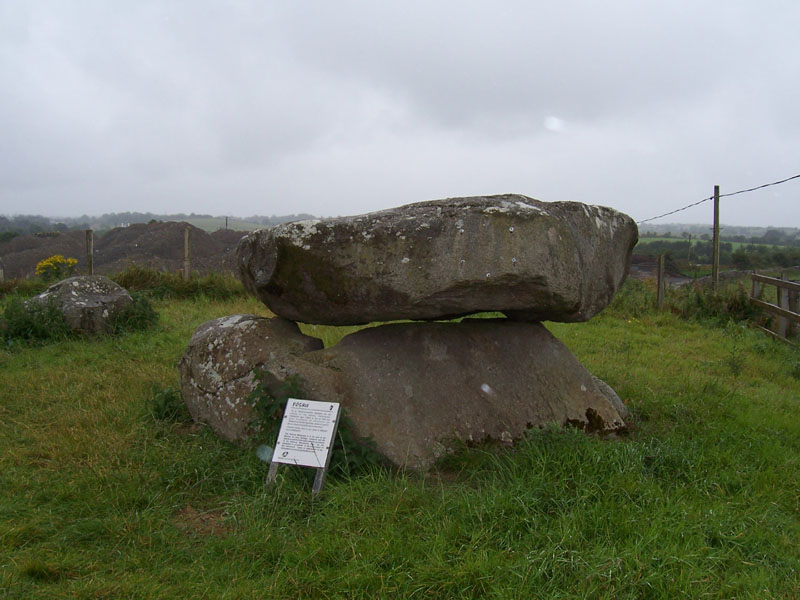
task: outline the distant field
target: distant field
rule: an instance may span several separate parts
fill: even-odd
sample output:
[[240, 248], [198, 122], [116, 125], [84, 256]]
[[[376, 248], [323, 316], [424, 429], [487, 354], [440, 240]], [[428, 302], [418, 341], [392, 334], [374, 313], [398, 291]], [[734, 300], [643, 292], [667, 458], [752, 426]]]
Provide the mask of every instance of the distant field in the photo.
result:
[[[225, 217], [214, 217], [212, 218], [192, 218], [186, 219], [186, 222], [208, 232], [211, 232], [226, 228]], [[232, 218], [228, 218], [227, 228], [239, 231], [252, 231], [264, 227], [260, 224]]]
[[[688, 242], [689, 238], [673, 237], [640, 237], [639, 244], [650, 242], [669, 242], [673, 243], [684, 242]], [[733, 252], [743, 246], [752, 245], [748, 242], [729, 242], [723, 239], [722, 238], [721, 243], [731, 244]], [[769, 248], [776, 246], [781, 247], [786, 245], [779, 244], [775, 245], [771, 244], [751, 244], [755, 247], [762, 246]], [[691, 244], [694, 246], [701, 242], [706, 242], [711, 240], [701, 240], [695, 237], [691, 237]]]

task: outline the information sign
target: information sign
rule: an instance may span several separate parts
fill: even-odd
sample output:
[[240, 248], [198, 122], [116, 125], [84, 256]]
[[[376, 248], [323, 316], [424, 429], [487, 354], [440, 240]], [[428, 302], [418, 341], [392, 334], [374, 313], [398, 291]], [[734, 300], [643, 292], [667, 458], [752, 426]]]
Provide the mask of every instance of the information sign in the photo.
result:
[[286, 405], [272, 460], [275, 463], [295, 465], [323, 469], [327, 468], [339, 416], [340, 403], [324, 402], [289, 398]]

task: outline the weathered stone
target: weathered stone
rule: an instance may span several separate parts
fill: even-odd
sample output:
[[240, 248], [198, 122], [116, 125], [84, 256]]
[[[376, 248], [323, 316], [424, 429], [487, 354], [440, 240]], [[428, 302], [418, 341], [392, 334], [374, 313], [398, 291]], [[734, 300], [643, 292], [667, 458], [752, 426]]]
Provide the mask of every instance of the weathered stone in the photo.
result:
[[235, 315], [209, 321], [197, 328], [179, 365], [182, 395], [193, 418], [197, 421], [208, 423], [218, 435], [229, 441], [244, 440], [252, 433], [253, 412], [249, 397], [255, 388], [254, 371], [266, 363], [278, 366], [288, 355], [305, 353], [322, 348], [322, 343], [319, 339], [302, 335], [296, 324], [279, 318], [269, 319], [252, 315]]
[[500, 311], [517, 320], [583, 321], [588, 319], [606, 306], [625, 279], [639, 231], [630, 217], [609, 208], [566, 202], [544, 203], [518, 194], [485, 197], [457, 198], [420, 203], [354, 217], [295, 222], [252, 233], [241, 241], [237, 252], [241, 279], [246, 287], [278, 315], [296, 321], [340, 325], [404, 319], [440, 319], [486, 311]]
[[71, 277], [49, 286], [44, 292], [26, 302], [44, 305], [53, 302], [63, 314], [66, 322], [72, 330], [90, 333], [106, 333], [110, 332], [114, 318], [133, 302], [129, 293], [121, 286], [104, 276], [97, 275]]
[[[341, 402], [359, 435], [373, 438], [379, 451], [397, 465], [426, 469], [457, 440], [470, 443], [490, 438], [509, 442], [522, 436], [527, 429], [553, 422], [578, 426], [590, 431], [615, 431], [625, 426], [619, 411], [570, 351], [541, 325], [503, 320], [469, 319], [461, 323], [404, 323], [365, 329], [345, 337], [337, 346], [310, 352], [293, 352], [282, 355], [261, 349], [257, 342], [262, 329], [248, 336], [247, 352], [223, 350], [239, 336], [225, 333], [226, 343], [219, 343], [198, 330], [181, 364], [183, 390], [191, 389], [190, 409], [225, 439], [240, 439], [248, 433], [242, 422], [252, 413], [242, 411], [252, 386], [225, 385], [235, 364], [237, 381], [250, 381], [247, 369], [262, 368], [266, 378], [276, 383], [297, 375], [306, 399]], [[186, 384], [191, 380], [209, 382], [197, 393], [198, 383]], [[283, 341], [270, 338], [265, 344], [271, 348]], [[193, 364], [198, 359], [204, 362], [199, 368]], [[199, 369], [204, 375], [190, 375]], [[210, 343], [215, 350], [205, 351]], [[268, 322], [258, 326], [266, 330]]]
[[614, 389], [604, 381], [596, 376], [592, 375], [593, 381], [597, 386], [599, 391], [604, 394], [614, 407], [622, 418], [623, 419], [628, 419], [630, 412]]

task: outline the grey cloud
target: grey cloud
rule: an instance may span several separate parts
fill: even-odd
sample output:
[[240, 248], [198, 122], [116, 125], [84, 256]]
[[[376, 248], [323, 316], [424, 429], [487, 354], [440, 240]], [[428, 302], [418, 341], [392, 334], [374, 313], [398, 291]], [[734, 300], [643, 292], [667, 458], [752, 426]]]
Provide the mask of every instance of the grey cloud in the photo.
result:
[[[571, 199], [613, 205], [642, 219], [706, 195], [714, 182], [736, 189], [795, 173], [800, 137], [798, 72], [800, 68], [799, 4], [778, 1], [645, 3], [626, 0], [603, 2], [360, 2], [101, 2], [4, 0], [0, 12], [0, 212], [104, 212], [115, 210], [348, 214], [448, 195], [519, 192], [547, 199]], [[787, 188], [753, 215], [744, 204], [729, 203], [731, 218], [785, 220], [793, 191]], [[561, 120], [562, 128], [545, 127], [548, 117]]]

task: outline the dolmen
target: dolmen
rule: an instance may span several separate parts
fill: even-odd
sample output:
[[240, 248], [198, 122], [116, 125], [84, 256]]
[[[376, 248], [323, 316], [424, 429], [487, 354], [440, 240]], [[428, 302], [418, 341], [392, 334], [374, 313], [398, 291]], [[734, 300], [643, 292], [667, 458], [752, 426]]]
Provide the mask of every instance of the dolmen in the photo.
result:
[[[194, 419], [208, 423], [220, 436], [233, 441], [246, 440], [255, 433], [250, 395], [258, 372], [263, 386], [276, 388], [289, 378], [299, 382], [306, 399], [341, 402], [359, 436], [372, 438], [379, 452], [398, 466], [425, 469], [457, 445], [491, 439], [511, 443], [530, 429], [552, 423], [576, 426], [595, 433], [623, 430], [628, 410], [610, 387], [590, 374], [566, 347], [543, 326], [540, 321], [584, 322], [607, 306], [626, 278], [639, 231], [630, 217], [610, 208], [567, 202], [544, 203], [520, 194], [434, 200], [359, 216], [295, 222], [253, 232], [241, 240], [236, 254], [242, 283], [277, 316], [271, 319], [246, 314], [220, 318], [199, 326], [179, 364], [183, 396]], [[325, 349], [319, 339], [301, 333], [297, 322], [326, 325], [373, 325], [346, 336], [337, 344]]]

